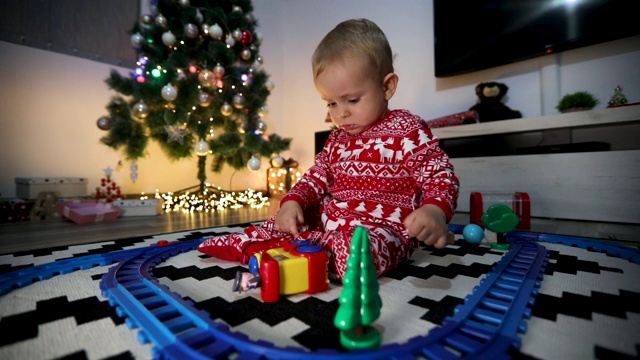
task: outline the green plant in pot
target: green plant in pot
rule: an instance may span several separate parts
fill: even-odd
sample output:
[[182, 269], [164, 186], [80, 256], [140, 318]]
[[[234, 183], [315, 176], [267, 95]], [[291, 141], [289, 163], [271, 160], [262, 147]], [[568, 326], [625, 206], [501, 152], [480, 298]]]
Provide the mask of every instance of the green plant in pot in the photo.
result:
[[593, 95], [588, 92], [584, 91], [580, 91], [572, 94], [568, 94], [563, 97], [560, 101], [556, 107], [558, 111], [563, 113], [568, 112], [578, 111], [589, 110], [596, 106], [600, 102]]

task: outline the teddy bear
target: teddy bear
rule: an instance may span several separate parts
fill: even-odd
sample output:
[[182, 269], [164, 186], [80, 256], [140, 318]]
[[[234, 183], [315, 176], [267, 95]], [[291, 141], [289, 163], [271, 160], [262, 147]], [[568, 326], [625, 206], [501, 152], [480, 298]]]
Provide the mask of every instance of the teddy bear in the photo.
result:
[[469, 110], [475, 110], [478, 114], [479, 122], [486, 122], [509, 119], [520, 118], [522, 117], [520, 111], [510, 109], [509, 107], [502, 103], [502, 100], [508, 91], [507, 85], [497, 82], [484, 82], [477, 85], [475, 89], [478, 100], [477, 104], [471, 107]]

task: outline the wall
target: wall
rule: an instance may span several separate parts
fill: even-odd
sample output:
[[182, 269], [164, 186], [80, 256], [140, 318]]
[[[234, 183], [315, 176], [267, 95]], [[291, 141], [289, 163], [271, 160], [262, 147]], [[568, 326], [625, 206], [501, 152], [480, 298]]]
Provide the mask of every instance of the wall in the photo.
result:
[[[304, 169], [312, 165], [314, 133], [331, 127], [323, 121], [327, 110], [315, 91], [311, 77], [310, 56], [319, 40], [340, 21], [356, 17], [366, 17], [378, 23], [386, 33], [396, 54], [396, 70], [400, 78], [399, 88], [391, 102], [392, 108], [408, 108], [426, 120], [466, 110], [476, 102], [474, 87], [479, 82], [495, 80], [506, 83], [510, 87], [507, 105], [529, 117], [556, 113], [554, 107], [561, 95], [587, 89], [602, 101], [598, 108], [604, 108], [616, 85], [622, 86], [629, 101], [640, 101], [640, 72], [636, 70], [640, 59], [640, 36], [450, 78], [438, 79], [433, 76], [432, 0], [406, 0], [391, 2], [383, 0], [324, 0], [254, 0], [254, 14], [264, 39], [261, 51], [265, 68], [276, 86], [269, 100], [268, 130], [293, 139], [291, 150], [281, 155], [296, 158]], [[98, 142], [103, 132], [96, 127], [96, 120], [106, 113], [105, 107], [113, 94], [104, 82], [113, 66], [8, 43], [0, 42], [0, 134], [0, 197], [9, 198], [15, 195], [14, 178], [30, 176], [75, 176], [88, 178], [90, 191], [97, 186], [107, 165], [117, 169], [113, 176], [125, 193], [179, 190], [196, 184], [196, 158], [171, 163], [157, 146], [151, 146], [147, 157], [138, 161], [139, 177], [135, 183], [129, 179], [129, 163], [121, 155]], [[227, 189], [264, 188], [264, 163], [259, 172], [225, 170], [222, 174], [208, 173], [208, 181]]]

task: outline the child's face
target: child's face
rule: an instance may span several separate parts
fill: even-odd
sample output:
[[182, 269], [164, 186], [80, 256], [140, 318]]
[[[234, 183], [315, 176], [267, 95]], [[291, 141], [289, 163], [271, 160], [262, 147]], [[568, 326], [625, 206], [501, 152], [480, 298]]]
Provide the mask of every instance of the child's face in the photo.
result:
[[334, 63], [326, 67], [324, 71], [315, 78], [315, 86], [321, 97], [326, 102], [333, 124], [353, 135], [362, 133], [372, 126], [384, 116], [387, 110], [388, 98], [384, 84], [378, 80], [377, 74], [365, 74], [360, 63], [356, 59], [348, 58], [344, 61]]

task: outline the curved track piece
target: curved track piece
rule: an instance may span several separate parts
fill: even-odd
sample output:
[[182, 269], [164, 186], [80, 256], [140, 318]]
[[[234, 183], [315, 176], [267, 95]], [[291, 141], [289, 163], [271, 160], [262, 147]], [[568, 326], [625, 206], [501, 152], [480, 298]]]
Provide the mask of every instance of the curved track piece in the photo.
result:
[[45, 264], [33, 266], [26, 268], [9, 272], [0, 276], [0, 296], [10, 292], [15, 289], [29, 285], [37, 281], [46, 280], [58, 275], [70, 273], [79, 270], [84, 270], [99, 266], [107, 266], [125, 259], [137, 256], [140, 252], [148, 251], [157, 247], [153, 246], [119, 251], [60, 260]]
[[478, 357], [494, 359], [509, 359], [508, 352], [511, 347], [518, 349], [520, 345], [520, 340], [517, 334], [526, 332], [526, 323], [522, 320], [530, 318], [534, 298], [541, 284], [542, 277], [549, 258], [546, 248], [527, 240], [511, 239], [511, 249], [465, 300], [465, 303], [456, 308], [454, 316], [445, 320], [442, 327], [433, 329], [428, 336], [434, 340], [424, 349], [424, 354], [431, 359], [456, 359], [462, 357]]
[[575, 237], [563, 235], [546, 234], [520, 231], [514, 231], [507, 234], [507, 239], [512, 238], [524, 239], [532, 241], [555, 243], [570, 246], [601, 252], [624, 259], [636, 264], [640, 264], [640, 248], [635, 248], [601, 240], [597, 240], [586, 238]]

